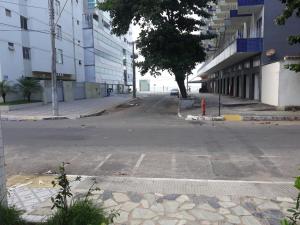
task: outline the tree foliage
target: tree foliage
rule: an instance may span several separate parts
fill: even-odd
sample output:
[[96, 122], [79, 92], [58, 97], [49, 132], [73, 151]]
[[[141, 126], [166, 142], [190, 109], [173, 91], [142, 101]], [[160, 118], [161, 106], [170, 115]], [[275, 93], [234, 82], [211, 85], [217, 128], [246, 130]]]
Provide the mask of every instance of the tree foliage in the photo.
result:
[[23, 94], [24, 98], [27, 98], [28, 102], [31, 102], [31, 98], [32, 94], [41, 90], [41, 86], [38, 80], [35, 80], [31, 78], [22, 77], [17, 80], [16, 89]]
[[12, 89], [12, 88], [8, 81], [4, 80], [2, 81], [0, 81], [0, 94], [3, 99], [3, 102], [6, 103], [6, 95], [13, 90]]
[[144, 60], [138, 63], [142, 74], [149, 72], [154, 76], [160, 75], [160, 71], [167, 71], [174, 75], [183, 97], [187, 97], [186, 90], [184, 83], [186, 75], [190, 74], [197, 64], [204, 61], [206, 56], [202, 41], [215, 37], [204, 29], [202, 29], [206, 26], [207, 20], [211, 16], [208, 10], [210, 7], [211, 0], [187, 0], [183, 1], [179, 0], [107, 0], [97, 6], [102, 10], [109, 11], [112, 18], [112, 33], [120, 36], [127, 33], [132, 23], [140, 26], [141, 32], [137, 41], [137, 45]]
[[[281, 15], [277, 17], [276, 21], [278, 25], [285, 25], [286, 21], [291, 17], [295, 15], [296, 16], [300, 18], [300, 0], [280, 0], [285, 6], [285, 7]], [[300, 44], [300, 34], [296, 34], [296, 35], [289, 36], [288, 39], [289, 44], [292, 45]], [[296, 72], [300, 72], [300, 64], [291, 64], [286, 67], [289, 69]]]

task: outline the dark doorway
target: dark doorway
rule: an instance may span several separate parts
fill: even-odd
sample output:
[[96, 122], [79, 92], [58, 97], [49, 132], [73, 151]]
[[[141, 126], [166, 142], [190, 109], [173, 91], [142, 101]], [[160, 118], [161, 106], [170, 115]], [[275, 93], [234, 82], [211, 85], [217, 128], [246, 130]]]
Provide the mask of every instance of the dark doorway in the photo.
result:
[[247, 91], [246, 84], [247, 84], [246, 80], [247, 76], [245, 75], [242, 76], [243, 85], [242, 88], [243, 86], [242, 93], [242, 98], [246, 98], [246, 89]]
[[240, 88], [240, 79], [238, 75], [235, 79], [236, 79], [236, 85], [237, 83], [236, 88], [236, 97], [239, 97], [239, 94], [240, 90], [239, 92]]

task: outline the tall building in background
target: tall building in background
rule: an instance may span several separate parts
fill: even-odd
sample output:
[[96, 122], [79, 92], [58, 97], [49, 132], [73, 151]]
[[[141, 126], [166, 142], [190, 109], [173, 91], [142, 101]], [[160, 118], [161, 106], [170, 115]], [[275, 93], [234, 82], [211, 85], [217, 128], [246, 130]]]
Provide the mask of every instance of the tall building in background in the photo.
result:
[[104, 95], [103, 91], [108, 91], [115, 93], [120, 93], [127, 92], [132, 83], [132, 78], [133, 74], [131, 57], [132, 53], [132, 47], [131, 43], [132, 39], [130, 30], [128, 35], [120, 37], [111, 34], [111, 20], [109, 13], [101, 11], [95, 8], [95, 0], [86, 0], [84, 3], [84, 22], [83, 33], [84, 37], [85, 73], [85, 78], [87, 82], [101, 84], [100, 90], [102, 95]]
[[210, 92], [219, 93], [226, 95], [248, 99], [258, 100], [268, 104], [283, 107], [296, 105], [300, 105], [300, 76], [284, 68], [285, 64], [299, 60], [300, 50], [298, 46], [290, 46], [287, 40], [289, 35], [300, 33], [299, 19], [293, 17], [287, 21], [285, 26], [277, 26], [274, 21], [278, 15], [282, 14], [283, 6], [280, 1], [258, 0], [218, 0], [217, 5], [213, 5], [210, 10], [214, 14], [209, 23], [208, 30], [217, 34], [219, 38], [204, 43], [208, 52], [208, 57], [204, 65], [199, 69], [198, 74], [206, 82], [206, 86]]

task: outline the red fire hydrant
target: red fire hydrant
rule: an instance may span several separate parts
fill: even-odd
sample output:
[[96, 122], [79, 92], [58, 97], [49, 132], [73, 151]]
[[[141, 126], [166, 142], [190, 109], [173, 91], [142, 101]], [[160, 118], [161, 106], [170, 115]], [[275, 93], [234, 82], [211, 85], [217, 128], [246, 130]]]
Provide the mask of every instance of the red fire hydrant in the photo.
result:
[[205, 116], [206, 114], [206, 101], [204, 97], [201, 99], [201, 104], [202, 116]]

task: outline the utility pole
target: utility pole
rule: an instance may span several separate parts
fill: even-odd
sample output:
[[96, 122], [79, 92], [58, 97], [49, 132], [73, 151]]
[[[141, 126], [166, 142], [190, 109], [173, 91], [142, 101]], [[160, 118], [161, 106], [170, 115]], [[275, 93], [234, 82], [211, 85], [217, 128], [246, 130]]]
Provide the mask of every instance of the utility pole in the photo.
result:
[[135, 42], [132, 42], [133, 54], [132, 58], [133, 70], [133, 98], [135, 99], [137, 97], [136, 92], [136, 67], [135, 58], [136, 60], [135, 51]]
[[0, 204], [1, 206], [1, 202], [4, 206], [7, 206], [7, 197], [6, 180], [6, 176], [4, 154], [3, 136], [2, 135], [2, 124], [0, 120]]
[[220, 73], [218, 76], [218, 83], [219, 97], [219, 107], [218, 105], [219, 112], [219, 116], [221, 116], [221, 93], [222, 87], [221, 86], [222, 82], [221, 84]]
[[55, 25], [54, 18], [55, 20], [54, 7], [54, 0], [49, 0], [48, 5], [49, 3], [49, 17], [51, 36], [51, 42], [52, 62], [51, 77], [52, 93], [52, 112], [53, 116], [57, 116], [59, 115], [58, 110], [58, 106], [57, 89], [57, 85], [56, 66], [56, 53], [55, 40], [56, 36], [55, 31]]

